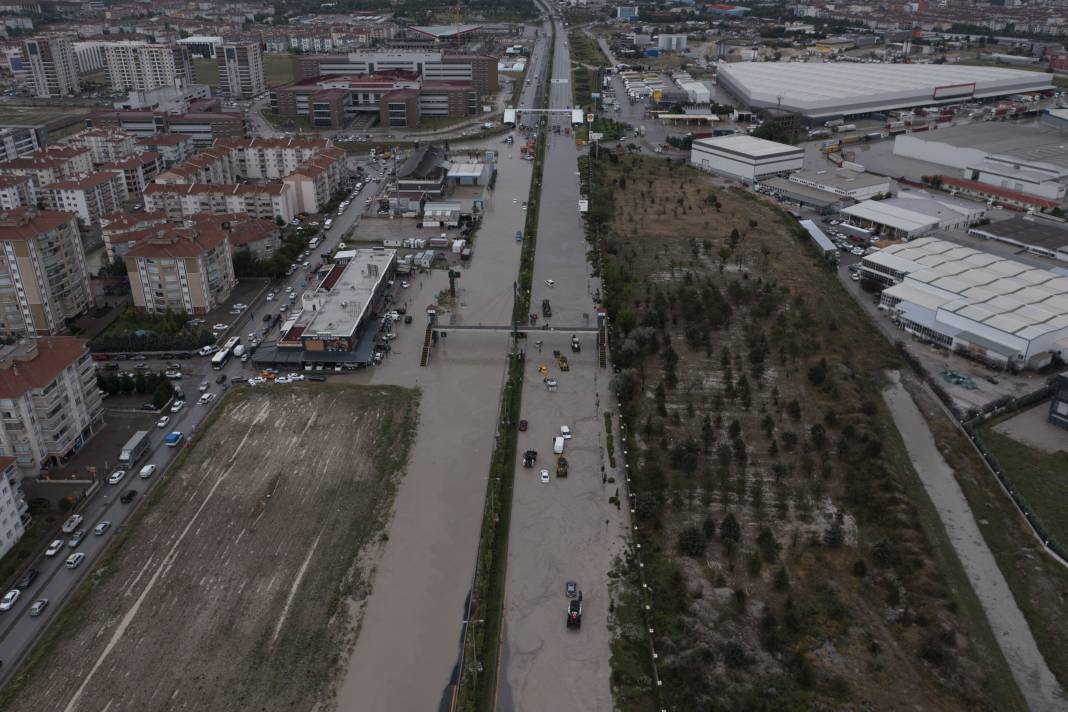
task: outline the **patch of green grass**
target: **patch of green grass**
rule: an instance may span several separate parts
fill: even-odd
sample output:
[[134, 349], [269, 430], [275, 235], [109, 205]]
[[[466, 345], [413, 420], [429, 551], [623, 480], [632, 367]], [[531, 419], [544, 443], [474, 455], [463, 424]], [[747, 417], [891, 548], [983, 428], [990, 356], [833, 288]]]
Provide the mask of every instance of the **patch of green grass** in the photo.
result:
[[308, 117], [299, 115], [295, 116], [282, 116], [274, 113], [268, 108], [264, 108], [260, 111], [264, 119], [277, 128], [282, 129], [293, 129], [298, 128], [306, 130], [312, 130], [313, 128]]
[[[265, 54], [263, 56], [265, 80], [268, 87], [272, 87], [293, 81], [292, 62], [293, 55], [285, 54]], [[194, 71], [197, 83], [215, 87], [219, 85], [218, 74], [218, 69], [215, 59], [193, 59]]]
[[612, 468], [616, 467], [614, 440], [613, 431], [613, 417], [611, 411], [604, 411], [604, 420], [606, 440], [606, 449], [609, 460], [609, 464]]
[[1053, 540], [1064, 546], [1068, 539], [1068, 452], [1047, 453], [1019, 442], [989, 426], [981, 429], [981, 436], [988, 449], [996, 456], [1013, 486]]
[[957, 615], [970, 635], [978, 657], [987, 673], [983, 678], [986, 696], [994, 709], [1005, 710], [1013, 709], [1026, 710], [1027, 706], [992, 630], [984, 610], [947, 534], [939, 515], [911, 464], [899, 431], [893, 426], [891, 417], [881, 405], [881, 401], [872, 393], [871, 403], [880, 403], [880, 411], [886, 424], [882, 434], [885, 447], [896, 455], [884, 461], [897, 464], [898, 476], [916, 510], [930, 546], [930, 552], [939, 573], [943, 576]]
[[48, 513], [42, 513], [33, 516], [32, 520], [18, 541], [0, 560], [0, 582], [3, 582], [3, 590], [13, 588], [14, 579], [20, 574], [26, 563], [34, 554], [44, 547], [45, 542], [49, 539], [56, 527], [59, 515]]

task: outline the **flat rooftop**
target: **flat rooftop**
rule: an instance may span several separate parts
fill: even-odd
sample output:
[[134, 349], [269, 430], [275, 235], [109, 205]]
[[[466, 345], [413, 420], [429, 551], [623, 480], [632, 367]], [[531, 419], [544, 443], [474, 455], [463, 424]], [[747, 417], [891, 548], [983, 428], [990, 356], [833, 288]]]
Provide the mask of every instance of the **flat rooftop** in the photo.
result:
[[938, 129], [934, 132], [909, 134], [912, 139], [944, 144], [952, 147], [979, 150], [988, 154], [1016, 156], [1031, 162], [1051, 164], [1061, 168], [1068, 168], [1068, 139], [1063, 132], [1035, 121], [1019, 122], [1000, 122], [989, 121]]
[[889, 109], [965, 100], [972, 97], [984, 98], [1053, 88], [1051, 75], [1039, 72], [981, 66], [906, 64], [878, 64], [770, 62], [743, 62], [719, 65], [718, 82], [752, 107], [779, 108], [812, 117], [861, 114]]
[[1068, 225], [1061, 224], [1039, 219], [1028, 219], [1018, 215], [1008, 220], [972, 228], [972, 232], [997, 239], [1009, 240], [1021, 244], [1056, 251], [1068, 246]]
[[771, 157], [780, 155], [803, 154], [803, 148], [793, 146], [746, 135], [730, 135], [726, 136], [699, 139], [693, 142], [694, 146], [699, 146], [747, 157], [758, 158]]
[[774, 177], [767, 179], [762, 179], [761, 184], [790, 195], [802, 198], [811, 205], [823, 208], [834, 206], [844, 201], [851, 202], [850, 198], [799, 183], [780, 177]]
[[791, 175], [791, 179], [798, 178], [846, 190], [884, 185], [889, 181], [887, 177], [865, 172], [852, 171], [847, 169], [830, 169], [815, 171], [811, 170], [801, 171]]
[[[338, 266], [334, 267], [325, 281], [313, 293], [303, 295], [303, 312], [296, 325], [303, 327], [303, 337], [319, 336], [336, 338], [353, 336], [359, 326], [368, 315], [372, 300], [381, 281], [387, 276], [396, 256], [396, 250], [374, 249], [358, 249], [353, 259], [337, 274]], [[333, 286], [326, 286], [328, 281]]]
[[1006, 334], [1028, 340], [1068, 327], [1068, 278], [1057, 273], [934, 238], [922, 238], [905, 244], [889, 246], [864, 258], [864, 264], [884, 264], [907, 274], [905, 290], [898, 294], [899, 286], [890, 287], [883, 293], [910, 298], [911, 288], [933, 292], [930, 299], [945, 298], [939, 309]]

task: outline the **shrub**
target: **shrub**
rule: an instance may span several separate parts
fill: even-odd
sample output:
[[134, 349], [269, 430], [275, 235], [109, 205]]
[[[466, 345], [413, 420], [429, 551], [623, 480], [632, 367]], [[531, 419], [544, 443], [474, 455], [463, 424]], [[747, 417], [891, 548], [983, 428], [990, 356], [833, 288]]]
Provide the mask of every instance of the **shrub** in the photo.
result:
[[678, 539], [678, 549], [680, 553], [686, 556], [697, 558], [704, 555], [706, 546], [706, 541], [703, 532], [699, 527], [690, 525], [684, 528], [679, 532]]

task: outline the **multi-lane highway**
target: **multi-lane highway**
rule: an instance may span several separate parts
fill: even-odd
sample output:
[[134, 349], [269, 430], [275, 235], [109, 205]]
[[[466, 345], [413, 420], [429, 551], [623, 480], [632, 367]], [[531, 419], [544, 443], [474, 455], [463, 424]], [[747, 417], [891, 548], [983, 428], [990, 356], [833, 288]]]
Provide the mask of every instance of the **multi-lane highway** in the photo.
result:
[[[170, 474], [166, 470], [182, 449], [163, 445], [164, 433], [178, 430], [184, 434], [186, 447], [194, 439], [201, 423], [219, 402], [219, 398], [205, 405], [197, 405], [196, 400], [201, 394], [197, 385], [206, 380], [211, 393], [221, 395], [235, 377], [252, 375], [251, 365], [232, 358], [221, 371], [212, 371], [209, 357], [182, 362], [185, 377], [179, 382], [188, 400], [177, 413], [164, 412], [171, 418], [164, 429], [153, 428], [151, 449], [118, 484], [101, 486], [78, 511], [85, 518], [79, 527], [87, 533], [75, 548], [67, 547], [68, 535], [61, 535], [65, 543], [60, 553], [50, 558], [42, 556], [28, 566], [40, 573], [9, 611], [0, 611], [0, 685], [5, 684], [33, 643], [55, 617], [79, 582], [95, 568], [111, 539], [119, 534], [130, 517], [156, 483]], [[382, 189], [380, 168], [360, 161], [370, 179], [340, 215], [332, 214], [335, 223], [322, 234], [322, 242], [307, 258], [312, 266], [334, 250], [341, 239], [357, 224], [370, 196], [378, 195]], [[246, 333], [262, 330], [264, 315], [277, 313], [280, 301], [266, 302], [261, 294], [259, 299], [231, 322], [229, 330], [220, 340], [235, 334], [247, 342]], [[271, 288], [282, 292], [291, 285], [299, 294], [301, 283], [309, 282], [309, 271], [300, 269]], [[40, 598], [49, 598], [49, 604], [41, 616], [31, 617], [28, 609]], [[67, 557], [77, 552], [87, 555], [81, 564], [73, 570], [65, 568]], [[148, 479], [139, 478], [138, 471], [148, 464], [157, 465], [156, 472]], [[111, 527], [99, 537], [92, 531], [101, 521], [111, 521]], [[128, 505], [120, 502], [121, 494], [132, 489], [138, 494]], [[148, 361], [149, 366], [163, 370], [163, 363]], [[223, 384], [215, 382], [221, 376], [226, 377]]]

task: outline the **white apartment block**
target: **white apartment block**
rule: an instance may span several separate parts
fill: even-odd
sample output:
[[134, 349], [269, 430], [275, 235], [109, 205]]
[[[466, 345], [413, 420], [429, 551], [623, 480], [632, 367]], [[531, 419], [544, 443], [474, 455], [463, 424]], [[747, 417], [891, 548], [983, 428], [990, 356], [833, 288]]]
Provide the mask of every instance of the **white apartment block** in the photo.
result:
[[162, 87], [174, 87], [177, 79], [191, 84], [193, 79], [191, 58], [188, 49], [182, 45], [157, 44], [135, 41], [108, 42], [103, 48], [109, 81], [115, 91], [149, 91]]
[[292, 221], [298, 211], [296, 197], [293, 186], [283, 183], [251, 184], [247, 183], [222, 185], [206, 184], [185, 184], [169, 185], [153, 183], [144, 190], [145, 210], [151, 212], [164, 212], [170, 220], [180, 220], [202, 213], [222, 214], [227, 213], [247, 213], [254, 218], [281, 219], [286, 222]]
[[20, 207], [37, 205], [37, 197], [34, 180], [31, 176], [6, 175], [0, 174], [0, 211], [7, 212]]
[[73, 42], [73, 47], [80, 74], [90, 74], [105, 68], [104, 48], [109, 43], [99, 40], [85, 40]]
[[44, 36], [25, 40], [23, 53], [31, 75], [36, 96], [44, 98], [62, 97], [80, 93], [80, 86], [77, 60], [71, 39], [64, 36]]
[[28, 156], [43, 146], [47, 132], [44, 127], [26, 126], [9, 126], [0, 129], [0, 161], [6, 161]]
[[27, 504], [24, 497], [14, 458], [9, 456], [2, 456], [0, 460], [0, 558], [6, 555], [9, 550], [17, 543], [25, 531], [25, 527], [30, 521]]
[[261, 46], [256, 42], [243, 42], [241, 43], [225, 43], [218, 51], [216, 56], [219, 80], [218, 90], [221, 95], [236, 98], [248, 99], [259, 95], [267, 90]]
[[81, 147], [89, 150], [91, 162], [96, 164], [121, 161], [134, 154], [145, 150], [138, 142], [138, 138], [119, 129], [85, 129], [62, 140], [65, 145]]
[[119, 210], [127, 196], [126, 183], [123, 174], [110, 171], [102, 171], [42, 186], [40, 190], [41, 201], [48, 210], [76, 213], [82, 225], [98, 227], [102, 216]]
[[12, 345], [0, 346], [0, 456], [13, 457], [21, 474], [35, 476], [43, 470], [55, 465], [80, 448], [103, 426], [103, 409], [96, 378], [96, 371], [85, 341], [68, 335], [21, 340]]

